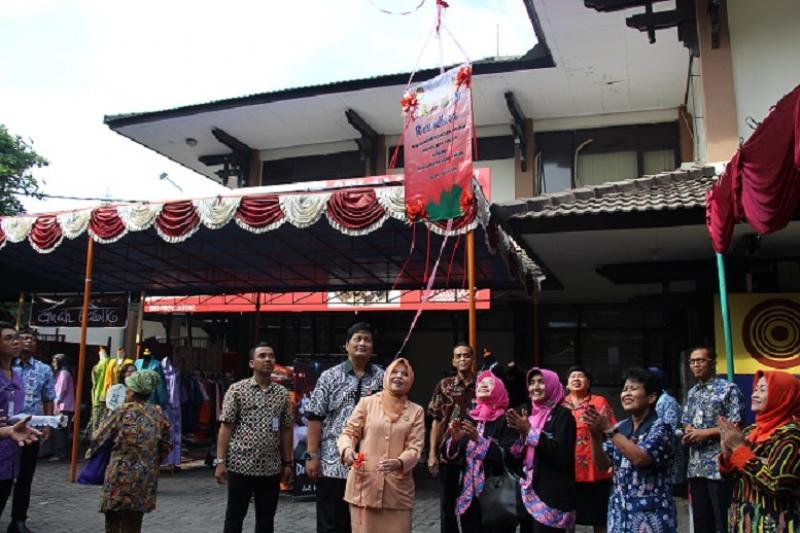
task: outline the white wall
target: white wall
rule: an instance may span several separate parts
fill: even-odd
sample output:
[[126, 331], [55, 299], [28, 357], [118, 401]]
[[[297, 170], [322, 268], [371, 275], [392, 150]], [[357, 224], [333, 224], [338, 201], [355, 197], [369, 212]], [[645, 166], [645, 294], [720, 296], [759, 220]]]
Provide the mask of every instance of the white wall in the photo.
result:
[[768, 113], [770, 107], [800, 83], [800, 0], [728, 0], [727, 5], [737, 111], [738, 134], [746, 140], [752, 132], [744, 120], [749, 116], [760, 122]]

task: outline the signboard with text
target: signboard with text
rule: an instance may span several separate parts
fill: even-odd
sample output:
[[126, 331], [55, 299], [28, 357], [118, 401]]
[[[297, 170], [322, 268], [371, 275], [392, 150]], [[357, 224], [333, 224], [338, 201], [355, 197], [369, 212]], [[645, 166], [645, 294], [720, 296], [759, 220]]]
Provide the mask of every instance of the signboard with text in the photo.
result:
[[[36, 295], [33, 299], [29, 324], [34, 327], [80, 327], [82, 320], [82, 296], [48, 296]], [[92, 298], [89, 305], [87, 326], [95, 328], [103, 327], [118, 328], [123, 328], [127, 325], [128, 305], [129, 298], [127, 294], [118, 294], [116, 295], [105, 295]]]
[[471, 92], [471, 66], [463, 65], [445, 72], [433, 79], [411, 88], [401, 101], [405, 115], [405, 121], [403, 137], [406, 211], [411, 220], [421, 217], [435, 221], [456, 218], [464, 214], [465, 207], [474, 200], [471, 187], [473, 155], [472, 151], [473, 127]]

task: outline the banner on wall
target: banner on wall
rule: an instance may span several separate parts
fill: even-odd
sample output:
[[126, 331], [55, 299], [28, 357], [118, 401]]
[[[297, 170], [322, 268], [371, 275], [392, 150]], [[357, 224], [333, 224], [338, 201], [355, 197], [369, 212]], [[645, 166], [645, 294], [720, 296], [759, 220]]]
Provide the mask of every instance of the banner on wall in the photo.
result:
[[[753, 374], [758, 370], [782, 370], [793, 373], [800, 373], [800, 293], [785, 293], [781, 294], [729, 294], [729, 302], [735, 374]], [[724, 341], [718, 295], [715, 299], [715, 323], [716, 345], [718, 353], [724, 353]], [[718, 372], [723, 373], [727, 372], [726, 358], [718, 356]]]
[[471, 93], [471, 68], [468, 64], [454, 68], [428, 81], [412, 87], [402, 100], [405, 121], [403, 138], [406, 210], [410, 219], [421, 217], [434, 221], [459, 217], [474, 199], [471, 189], [473, 156], [472, 152], [473, 128]]
[[[82, 296], [51, 296], [35, 295], [32, 304], [29, 324], [34, 327], [81, 327], [83, 301]], [[89, 305], [87, 326], [91, 328], [107, 327], [112, 328], [123, 328], [127, 325], [128, 305], [129, 298], [127, 294], [118, 294], [116, 295], [103, 295], [92, 298]]]

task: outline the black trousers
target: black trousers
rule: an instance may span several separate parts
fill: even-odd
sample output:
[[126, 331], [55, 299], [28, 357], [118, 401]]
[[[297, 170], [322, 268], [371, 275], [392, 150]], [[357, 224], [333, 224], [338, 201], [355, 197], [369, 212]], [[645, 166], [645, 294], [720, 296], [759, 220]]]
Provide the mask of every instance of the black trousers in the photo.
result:
[[458, 466], [445, 463], [440, 463], [439, 470], [440, 492], [440, 529], [441, 533], [459, 533], [458, 522], [455, 509], [456, 505], [456, 500], [460, 492], [459, 477], [462, 469]]
[[12, 479], [9, 479], [0, 481], [0, 516], [2, 516], [6, 504], [11, 493], [13, 488], [14, 480]]
[[27, 513], [29, 508], [32, 483], [38, 458], [40, 443], [38, 440], [32, 444], [22, 447], [20, 454], [20, 471], [13, 489], [12, 520], [27, 520]]
[[344, 500], [346, 480], [326, 477], [320, 477], [316, 484], [317, 533], [351, 533], [351, 528], [349, 504]]
[[728, 531], [727, 522], [727, 514], [732, 498], [732, 484], [726, 480], [711, 480], [703, 478], [693, 478], [689, 479], [694, 532], [724, 533]]
[[254, 496], [256, 520], [255, 527], [255, 533], [274, 533], [274, 518], [277, 507], [279, 488], [279, 475], [269, 476], [248, 476], [229, 471], [227, 480], [228, 490], [228, 496], [224, 527], [224, 533], [241, 533], [244, 519], [247, 513], [251, 496]]

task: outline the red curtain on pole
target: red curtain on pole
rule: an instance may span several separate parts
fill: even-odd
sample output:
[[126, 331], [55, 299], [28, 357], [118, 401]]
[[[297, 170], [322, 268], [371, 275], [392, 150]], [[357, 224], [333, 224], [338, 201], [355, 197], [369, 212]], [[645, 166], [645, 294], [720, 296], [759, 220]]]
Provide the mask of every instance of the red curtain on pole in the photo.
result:
[[746, 220], [759, 234], [768, 234], [784, 228], [797, 213], [800, 202], [800, 85], [780, 101], [728, 164], [724, 173], [708, 193], [706, 214], [707, 226], [715, 252], [724, 253], [730, 245], [735, 222]]

